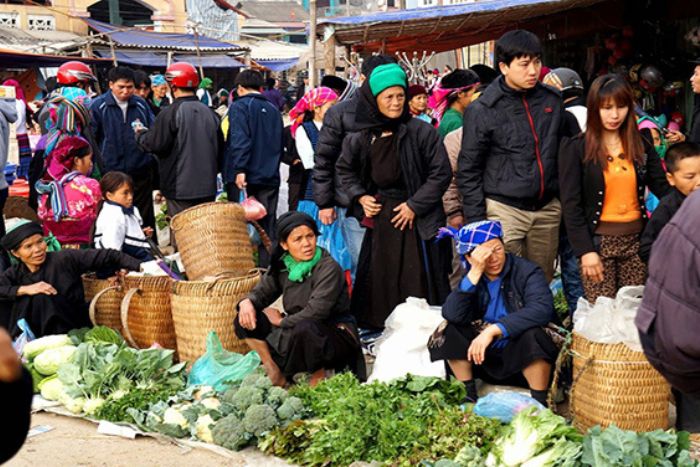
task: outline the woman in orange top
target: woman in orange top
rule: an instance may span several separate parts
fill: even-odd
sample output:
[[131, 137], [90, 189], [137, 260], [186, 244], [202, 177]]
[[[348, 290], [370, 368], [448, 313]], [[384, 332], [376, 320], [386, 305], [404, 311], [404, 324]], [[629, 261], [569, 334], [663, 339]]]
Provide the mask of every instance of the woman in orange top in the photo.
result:
[[559, 168], [562, 209], [566, 227], [574, 252], [580, 259], [585, 296], [592, 303], [600, 296], [614, 297], [621, 286], [643, 285], [646, 278], [646, 267], [638, 257], [639, 239], [647, 218], [644, 202], [645, 187], [649, 187], [657, 197], [662, 197], [669, 189], [660, 159], [653, 146], [642, 139], [636, 125], [633, 109], [635, 104], [631, 86], [618, 76], [610, 74], [598, 78], [592, 83], [587, 100], [588, 113], [586, 133], [562, 141], [560, 148]]

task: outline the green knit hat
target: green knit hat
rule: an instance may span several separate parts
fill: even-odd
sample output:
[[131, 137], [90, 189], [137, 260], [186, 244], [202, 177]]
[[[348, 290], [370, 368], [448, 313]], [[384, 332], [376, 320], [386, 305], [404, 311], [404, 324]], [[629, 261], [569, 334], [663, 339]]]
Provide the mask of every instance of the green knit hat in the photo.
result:
[[396, 63], [389, 63], [376, 67], [371, 73], [369, 79], [370, 90], [375, 97], [386, 89], [394, 86], [407, 87], [407, 79], [406, 74], [402, 68]]

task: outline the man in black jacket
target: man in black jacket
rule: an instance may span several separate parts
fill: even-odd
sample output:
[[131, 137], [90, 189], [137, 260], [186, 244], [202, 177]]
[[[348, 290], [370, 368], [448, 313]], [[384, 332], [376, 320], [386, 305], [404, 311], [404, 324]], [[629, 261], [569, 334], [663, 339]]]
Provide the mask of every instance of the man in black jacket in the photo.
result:
[[557, 159], [560, 136], [563, 132], [563, 108], [561, 94], [555, 89], [538, 82], [541, 66], [541, 46], [537, 37], [528, 31], [516, 30], [505, 34], [496, 42], [496, 57], [502, 76], [495, 80], [465, 112], [463, 138], [456, 177], [463, 200], [465, 222], [473, 222], [488, 218], [501, 221], [505, 235], [505, 244], [508, 251], [531, 260], [543, 269], [548, 280], [552, 279], [557, 251], [561, 209], [558, 197]]

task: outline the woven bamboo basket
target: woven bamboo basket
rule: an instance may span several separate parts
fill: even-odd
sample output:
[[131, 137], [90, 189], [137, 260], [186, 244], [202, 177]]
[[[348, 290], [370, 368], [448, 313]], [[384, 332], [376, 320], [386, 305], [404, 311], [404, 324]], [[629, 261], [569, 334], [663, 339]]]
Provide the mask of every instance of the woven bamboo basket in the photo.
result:
[[172, 287], [173, 280], [166, 276], [125, 276], [124, 281], [125, 294], [120, 307], [120, 316], [124, 337], [130, 345], [136, 348], [147, 348], [156, 343], [164, 348], [177, 350], [175, 333], [171, 311], [170, 294]]
[[210, 331], [216, 331], [225, 349], [239, 353], [247, 353], [249, 349], [245, 342], [237, 338], [234, 331], [233, 321], [237, 315], [236, 305], [241, 300], [256, 286], [260, 279], [260, 273], [256, 271], [243, 276], [231, 278], [222, 278], [212, 282], [196, 281], [182, 281], [174, 283], [171, 297], [172, 313], [177, 339], [177, 344], [180, 360], [193, 362], [206, 352], [206, 337]]
[[204, 204], [190, 208], [174, 216], [171, 222], [171, 226], [188, 278], [196, 281], [206, 277], [223, 275], [240, 276], [255, 267], [246, 223], [244, 210], [239, 204], [215, 202]]
[[668, 428], [670, 387], [666, 381], [651, 365], [643, 353], [632, 350], [624, 344], [604, 344], [592, 342], [574, 332], [571, 350], [573, 356], [574, 376], [571, 392], [571, 408], [574, 426], [582, 432], [595, 425], [607, 426], [613, 424], [623, 429], [638, 431], [649, 431]]
[[101, 325], [109, 327], [116, 330], [121, 333], [122, 329], [120, 314], [120, 308], [124, 293], [122, 285], [119, 283], [115, 285], [113, 282], [105, 279], [99, 279], [93, 274], [84, 274], [82, 279], [86, 301], [89, 301], [89, 317], [93, 325]]

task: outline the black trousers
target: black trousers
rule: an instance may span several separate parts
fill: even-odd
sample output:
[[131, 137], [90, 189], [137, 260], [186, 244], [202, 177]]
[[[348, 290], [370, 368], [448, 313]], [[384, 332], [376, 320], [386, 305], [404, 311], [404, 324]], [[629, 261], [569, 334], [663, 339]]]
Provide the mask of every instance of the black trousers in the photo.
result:
[[150, 168], [141, 173], [131, 175], [134, 182], [134, 204], [138, 209], [143, 221], [143, 227], [149, 227], [155, 230], [155, 219], [153, 198], [154, 182], [153, 170]]
[[[267, 215], [258, 221], [260, 225], [265, 231], [273, 242], [276, 240], [276, 215], [279, 193], [279, 187], [273, 187], [269, 186], [248, 184], [246, 188], [247, 194], [256, 198], [267, 210]], [[239, 202], [241, 192], [234, 182], [229, 182], [225, 186], [229, 202]], [[270, 263], [270, 257], [264, 246], [260, 245], [259, 248], [260, 267], [267, 268]]]
[[22, 375], [20, 379], [11, 383], [0, 382], [0, 411], [3, 415], [3, 420], [6, 420], [2, 442], [0, 442], [0, 464], [2, 464], [14, 456], [21, 448], [25, 440], [30, 427], [30, 417], [32, 398], [33, 394], [32, 387], [32, 377], [26, 369], [22, 369]]
[[[168, 212], [168, 216], [171, 218], [177, 214], [185, 210], [198, 205], [215, 201], [215, 196], [211, 197], [201, 198], [197, 199], [183, 200], [166, 199], [167, 208]], [[177, 247], [174, 233], [171, 228], [171, 244], [177, 251]]]

